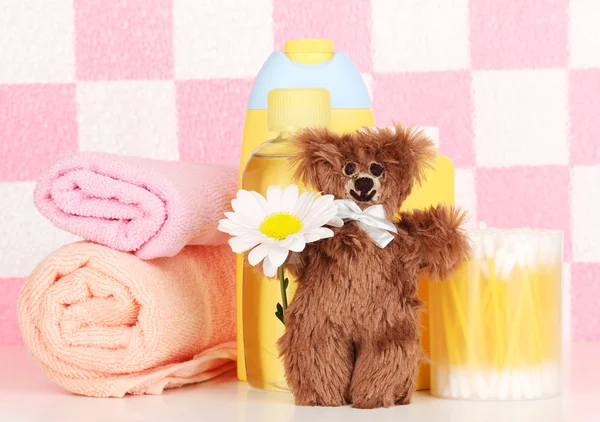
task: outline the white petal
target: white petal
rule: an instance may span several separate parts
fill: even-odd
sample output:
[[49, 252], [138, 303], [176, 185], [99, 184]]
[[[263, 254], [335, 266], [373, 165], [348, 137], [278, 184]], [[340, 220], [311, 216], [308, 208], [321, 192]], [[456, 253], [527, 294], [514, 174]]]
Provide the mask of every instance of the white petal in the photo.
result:
[[302, 224], [305, 229], [309, 228], [316, 227], [316, 224], [314, 223], [318, 218], [318, 213], [323, 211], [321, 209], [317, 204], [313, 203], [306, 213], [306, 214], [302, 220]]
[[289, 254], [289, 249], [278, 246], [270, 246], [268, 253], [269, 260], [271, 264], [277, 267], [282, 266]]
[[319, 196], [313, 201], [315, 202], [315, 206], [326, 208], [335, 207], [336, 211], [338, 208], [334, 201], [334, 197], [331, 195], [321, 195], [323, 196]]
[[261, 261], [266, 257], [268, 253], [270, 248], [268, 245], [264, 244], [260, 244], [253, 249], [252, 249], [248, 255], [248, 259], [249, 263], [253, 266], [257, 265]]
[[238, 228], [237, 226], [230, 222], [230, 220], [225, 219], [219, 221], [217, 229], [222, 232], [230, 234], [236, 229]]
[[308, 211], [312, 202], [309, 195], [301, 194], [298, 199], [294, 208], [291, 213], [296, 216], [301, 220], [302, 220]]
[[[315, 203], [319, 205], [326, 205], [330, 206], [334, 204], [334, 196], [332, 195], [320, 195], [315, 198]], [[337, 204], [336, 207], [337, 209]]]
[[256, 238], [244, 237], [232, 237], [228, 242], [233, 251], [234, 252], [239, 254], [247, 251], [253, 248], [260, 243], [260, 239]]
[[259, 224], [263, 220], [266, 215], [262, 208], [257, 201], [254, 195], [249, 192], [244, 190], [239, 190], [236, 199], [231, 201], [232, 205], [234, 211], [245, 219], [251, 221], [255, 224]]
[[270, 244], [278, 244], [280, 241], [277, 239], [269, 237], [261, 233], [262, 238], [261, 243], [272, 245]]
[[270, 261], [268, 256], [266, 256], [263, 261], [263, 272], [266, 277], [273, 277], [276, 275], [278, 267], [273, 265]]
[[344, 224], [344, 220], [339, 217], [335, 216], [325, 224], [333, 227], [342, 227]]
[[245, 237], [245, 238], [258, 236], [257, 232], [254, 230], [241, 227], [229, 230], [225, 230], [223, 226], [218, 226], [219, 230], [229, 234], [229, 235], [237, 237]]
[[324, 201], [319, 201], [318, 206], [323, 209], [329, 211], [327, 212], [332, 212], [336, 214], [338, 213], [339, 209], [338, 207], [333, 200], [322, 200]]
[[337, 206], [334, 205], [332, 201], [319, 201], [320, 198], [318, 198], [305, 218], [302, 222], [305, 229], [319, 227], [325, 224], [337, 215], [338, 211]]
[[223, 219], [219, 221], [218, 230], [227, 233], [234, 235], [239, 235], [235, 233], [245, 233], [250, 232], [253, 230], [238, 224], [229, 219]]
[[329, 238], [335, 236], [332, 230], [328, 228], [322, 227], [318, 227], [320, 228], [315, 228], [308, 231], [304, 233], [304, 238], [307, 243], [314, 242], [325, 238]]
[[275, 185], [270, 185], [267, 190], [267, 201], [269, 213], [281, 212], [281, 204], [282, 190], [279, 186]]
[[240, 226], [252, 229], [258, 230], [258, 226], [259, 224], [253, 221], [250, 221], [240, 214], [233, 212], [225, 212], [225, 216], [230, 220], [236, 224]]
[[294, 184], [290, 184], [284, 189], [281, 200], [281, 210], [284, 212], [292, 212], [296, 205], [298, 198], [299, 193], [298, 186]]
[[294, 210], [293, 209], [293, 214], [302, 220], [304, 219], [311, 208], [318, 193], [312, 192], [303, 192], [299, 197]]
[[264, 214], [263, 218], [270, 213], [269, 210], [268, 205], [266, 200], [262, 195], [255, 191], [250, 191], [250, 194], [254, 197], [256, 202], [260, 206], [264, 213]]
[[329, 207], [325, 209], [324, 209], [319, 217], [315, 222], [318, 226], [322, 226], [326, 224], [336, 217], [338, 213], [338, 212], [337, 208], [333, 208]]
[[294, 252], [300, 252], [304, 250], [306, 243], [303, 234], [299, 233], [295, 234], [289, 236], [285, 239], [279, 242], [279, 246], [290, 250]]

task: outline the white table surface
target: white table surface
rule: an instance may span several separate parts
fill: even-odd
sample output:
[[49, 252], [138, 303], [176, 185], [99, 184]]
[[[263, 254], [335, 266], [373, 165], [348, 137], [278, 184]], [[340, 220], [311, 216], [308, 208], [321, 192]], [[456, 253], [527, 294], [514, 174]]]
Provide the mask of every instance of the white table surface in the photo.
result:
[[377, 410], [360, 410], [348, 408], [317, 408], [295, 407], [290, 394], [265, 392], [252, 389], [245, 383], [237, 382], [233, 372], [205, 383], [169, 391], [160, 396], [130, 396], [120, 399], [97, 399], [71, 395], [52, 383], [31, 361], [25, 350], [20, 347], [0, 349], [0, 421], [202, 421], [272, 422], [364, 421], [381, 422], [385, 421], [422, 422], [435, 421], [454, 422], [486, 422], [490, 421], [527, 422], [583, 421], [600, 422], [600, 343], [573, 344], [564, 394], [560, 398], [517, 402], [470, 402], [435, 399], [427, 392], [418, 392], [411, 405]]

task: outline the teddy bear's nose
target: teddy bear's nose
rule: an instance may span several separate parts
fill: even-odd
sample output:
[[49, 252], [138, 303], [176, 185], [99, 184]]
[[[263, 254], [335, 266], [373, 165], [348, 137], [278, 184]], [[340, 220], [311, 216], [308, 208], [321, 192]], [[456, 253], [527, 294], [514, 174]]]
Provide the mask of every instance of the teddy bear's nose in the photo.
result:
[[374, 183], [372, 179], [367, 177], [362, 177], [357, 179], [354, 183], [356, 189], [365, 194], [369, 192], [373, 187]]

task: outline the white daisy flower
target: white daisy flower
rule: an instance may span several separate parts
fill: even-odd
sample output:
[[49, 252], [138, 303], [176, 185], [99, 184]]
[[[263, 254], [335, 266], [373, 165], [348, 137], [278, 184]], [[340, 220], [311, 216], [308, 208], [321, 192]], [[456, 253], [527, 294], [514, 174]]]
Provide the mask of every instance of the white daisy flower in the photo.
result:
[[308, 243], [333, 236], [333, 231], [323, 225], [338, 227], [343, 226], [343, 220], [336, 216], [338, 208], [332, 195], [322, 195], [312, 192], [299, 193], [298, 186], [291, 184], [283, 190], [278, 186], [273, 185], [268, 188], [266, 200], [259, 192], [240, 190], [232, 201], [233, 212], [224, 213], [227, 218], [220, 221], [218, 229], [231, 235], [229, 243], [234, 253], [243, 253], [250, 250], [248, 257], [249, 263], [254, 266], [262, 261], [264, 276], [275, 277], [278, 268], [284, 264], [290, 252], [302, 252]]

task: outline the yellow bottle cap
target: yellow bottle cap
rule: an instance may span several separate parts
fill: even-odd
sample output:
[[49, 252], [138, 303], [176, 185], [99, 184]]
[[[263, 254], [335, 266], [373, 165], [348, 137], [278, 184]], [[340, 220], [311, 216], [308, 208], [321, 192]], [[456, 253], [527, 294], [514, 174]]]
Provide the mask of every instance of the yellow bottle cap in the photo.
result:
[[323, 88], [291, 88], [287, 89], [273, 89], [268, 94], [267, 121], [269, 131], [274, 132], [294, 131], [308, 127], [330, 127], [331, 121], [331, 113], [330, 96], [329, 91]]
[[310, 64], [322, 63], [331, 59], [334, 54], [334, 45], [331, 40], [323, 39], [299, 39], [297, 40], [290, 40], [284, 43], [284, 54], [294, 61], [299, 63]]

